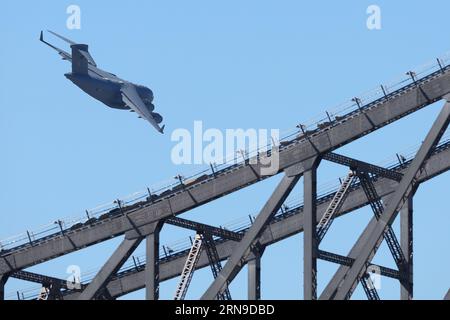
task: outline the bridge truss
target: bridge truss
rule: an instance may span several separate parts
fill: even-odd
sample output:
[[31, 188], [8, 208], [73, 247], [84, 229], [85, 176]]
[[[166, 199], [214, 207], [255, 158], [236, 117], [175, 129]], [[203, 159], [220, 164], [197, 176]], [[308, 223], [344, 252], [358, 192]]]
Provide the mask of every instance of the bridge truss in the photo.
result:
[[[314, 130], [305, 130], [301, 125], [298, 132], [271, 150], [246, 158], [241, 162], [203, 175], [188, 183], [181, 178], [179, 185], [158, 194], [149, 193], [145, 200], [133, 203], [116, 201], [117, 206], [97, 217], [87, 215], [86, 220], [66, 228], [61, 222], [56, 231], [36, 239], [27, 233], [26, 241], [17, 245], [3, 246], [0, 255], [0, 299], [4, 299], [4, 287], [10, 277], [42, 284], [42, 289], [35, 299], [113, 299], [145, 287], [146, 299], [155, 300], [159, 298], [159, 282], [182, 276], [176, 297], [183, 299], [195, 269], [210, 266], [215, 278], [200, 299], [231, 299], [229, 285], [244, 266], [248, 264], [248, 299], [260, 300], [260, 278], [261, 258], [267, 246], [303, 231], [304, 299], [349, 299], [359, 283], [370, 300], [380, 299], [370, 275], [375, 272], [383, 276], [397, 279], [401, 286], [400, 299], [411, 299], [413, 295], [413, 197], [420, 184], [450, 169], [450, 141], [440, 141], [450, 121], [450, 67], [438, 60], [438, 69], [420, 77], [410, 71], [411, 81], [389, 93], [382, 85], [382, 96], [366, 103], [358, 98], [354, 99], [354, 110], [319, 124]], [[385, 168], [335, 153], [335, 150], [440, 100], [445, 101], [442, 109], [414, 157], [410, 159], [401, 159], [398, 165]], [[184, 219], [178, 215], [264, 180], [275, 175], [281, 175], [282, 179], [258, 214], [245, 229], [234, 231]], [[114, 237], [123, 237], [122, 242], [93, 278], [88, 282], [76, 286], [63, 280], [26, 271], [30, 267], [108, 240]], [[367, 205], [371, 206], [374, 216], [346, 256], [321, 250], [319, 246], [335, 219]], [[166, 253], [160, 258], [159, 236], [164, 223], [195, 231], [199, 236], [194, 241], [191, 250]], [[317, 193], [317, 169], [322, 161], [330, 161], [346, 167], [351, 171], [337, 190], [319, 197]], [[317, 292], [317, 259], [339, 264], [338, 269], [321, 294]], [[396, 263], [396, 269], [375, 265], [371, 261], [384, 240]], [[303, 203], [293, 208], [285, 207], [285, 201], [301, 179], [303, 184]], [[135, 260], [132, 254], [143, 241], [146, 249], [145, 264]], [[400, 215], [400, 240], [392, 229], [392, 223]], [[278, 162], [277, 171], [268, 175], [264, 173], [268, 163]], [[124, 264], [131, 259], [135, 262], [133, 267], [124, 269]]]

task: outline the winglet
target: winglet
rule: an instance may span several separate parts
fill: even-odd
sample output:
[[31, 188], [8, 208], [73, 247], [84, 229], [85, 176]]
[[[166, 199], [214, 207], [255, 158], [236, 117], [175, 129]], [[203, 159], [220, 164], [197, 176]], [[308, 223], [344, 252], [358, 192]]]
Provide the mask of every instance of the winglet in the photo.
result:
[[43, 32], [41, 29], [40, 36], [39, 40], [50, 47], [57, 51], [63, 59], [64, 60], [69, 60], [71, 59], [71, 55], [65, 51], [61, 49], [54, 46], [48, 42], [44, 40]]
[[160, 130], [160, 133], [164, 134], [165, 125], [163, 125]]

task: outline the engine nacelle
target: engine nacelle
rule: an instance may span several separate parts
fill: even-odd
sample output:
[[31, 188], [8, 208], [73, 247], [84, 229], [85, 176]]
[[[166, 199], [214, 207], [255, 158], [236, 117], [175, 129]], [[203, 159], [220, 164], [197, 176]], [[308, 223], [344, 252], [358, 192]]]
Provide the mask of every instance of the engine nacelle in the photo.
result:
[[163, 121], [163, 117], [160, 114], [156, 113], [152, 113], [152, 115], [155, 120], [158, 124], [162, 122]]
[[154, 106], [152, 103], [154, 98], [153, 93], [149, 88], [142, 86], [137, 86], [137, 91], [139, 95], [143, 101], [145, 105], [149, 108], [150, 112], [154, 110]]

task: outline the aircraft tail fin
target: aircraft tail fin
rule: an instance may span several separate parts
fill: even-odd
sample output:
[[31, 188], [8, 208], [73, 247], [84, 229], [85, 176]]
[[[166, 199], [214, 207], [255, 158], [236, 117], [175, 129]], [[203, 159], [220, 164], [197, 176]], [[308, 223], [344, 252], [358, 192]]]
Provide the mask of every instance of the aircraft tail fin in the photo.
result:
[[73, 44], [75, 45], [71, 45], [72, 53], [72, 73], [77, 74], [87, 74], [88, 72], [88, 45], [82, 44]]
[[88, 65], [93, 65], [91, 66], [97, 67], [96, 63], [90, 54], [88, 50], [88, 46], [83, 44], [78, 44], [69, 39], [66, 38], [52, 31], [49, 30], [47, 31], [66, 42], [70, 43], [72, 50], [72, 56], [65, 51], [55, 46], [44, 40], [43, 30], [40, 34], [40, 41], [44, 43], [55, 50], [61, 55], [64, 60], [72, 60], [73, 70], [74, 73], [86, 73], [88, 66], [83, 62], [86, 61]]

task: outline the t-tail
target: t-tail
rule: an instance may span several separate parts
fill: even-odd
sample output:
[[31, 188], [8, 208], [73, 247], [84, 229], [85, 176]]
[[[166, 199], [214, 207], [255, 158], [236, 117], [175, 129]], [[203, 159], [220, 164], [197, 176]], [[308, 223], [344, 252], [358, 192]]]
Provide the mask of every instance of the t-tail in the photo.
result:
[[72, 53], [72, 73], [75, 74], [87, 74], [88, 72], [88, 60], [86, 56], [89, 54], [88, 51], [88, 45], [82, 44], [73, 44], [75, 45], [71, 45]]
[[78, 44], [73, 41], [62, 36], [54, 32], [49, 30], [49, 32], [57, 37], [70, 44], [71, 50], [72, 50], [71, 55], [65, 51], [55, 46], [44, 40], [43, 31], [41, 31], [40, 36], [40, 41], [44, 43], [57, 51], [64, 59], [72, 62], [72, 73], [77, 74], [88, 74], [89, 65], [96, 67], [96, 63], [90, 54], [88, 50], [88, 45], [84, 44]]

